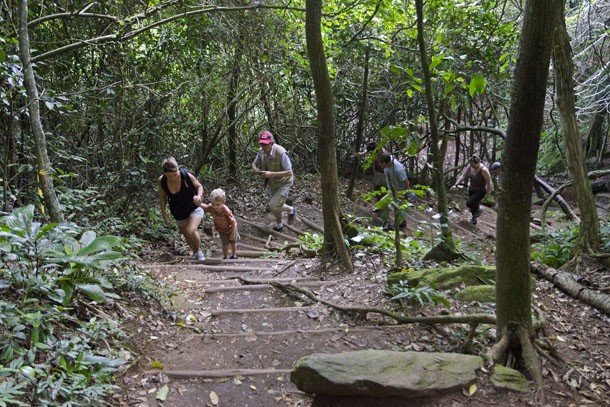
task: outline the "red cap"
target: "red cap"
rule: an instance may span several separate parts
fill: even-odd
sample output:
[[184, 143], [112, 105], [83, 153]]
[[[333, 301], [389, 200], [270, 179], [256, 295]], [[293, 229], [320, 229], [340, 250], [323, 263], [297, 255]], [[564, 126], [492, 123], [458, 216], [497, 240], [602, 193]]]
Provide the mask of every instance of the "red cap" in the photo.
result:
[[273, 135], [268, 131], [264, 131], [260, 134], [259, 139], [259, 144], [267, 144], [274, 143], [275, 141]]

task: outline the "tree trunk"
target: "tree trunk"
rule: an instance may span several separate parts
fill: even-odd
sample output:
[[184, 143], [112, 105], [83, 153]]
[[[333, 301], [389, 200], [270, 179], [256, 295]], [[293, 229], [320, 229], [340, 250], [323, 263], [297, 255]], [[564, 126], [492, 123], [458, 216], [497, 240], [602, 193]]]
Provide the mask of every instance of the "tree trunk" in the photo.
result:
[[439, 137], [431, 83], [430, 73], [428, 68], [430, 64], [425, 47], [423, 20], [423, 0], [416, 0], [417, 22], [418, 41], [425, 88], [425, 92], [430, 130], [431, 135], [430, 140], [430, 149], [432, 157], [433, 169], [432, 174], [433, 182], [437, 195], [437, 209], [440, 216], [441, 236], [441, 245], [455, 253], [455, 258], [460, 257], [456, 250], [448, 220], [448, 207], [443, 172], [443, 158], [441, 155], [439, 147]]
[[[17, 173], [17, 146], [16, 123], [16, 115], [14, 103], [14, 97], [11, 95], [9, 100], [9, 113], [6, 117], [4, 133], [6, 137], [5, 143], [4, 160], [2, 167], [2, 173], [5, 174], [2, 180], [3, 202], [0, 202], [0, 209], [6, 210], [12, 191], [17, 191], [16, 183]], [[12, 94], [14, 92], [8, 92]]]
[[562, 13], [557, 15], [558, 20], [554, 38], [553, 61], [557, 94], [557, 102], [561, 119], [561, 125], [567, 148], [567, 164], [569, 175], [575, 191], [580, 212], [580, 225], [579, 234], [573, 257], [577, 257], [581, 254], [598, 252], [600, 247], [600, 230], [595, 201], [585, 165], [585, 156], [582, 146], [576, 117], [574, 87], [572, 53], [570, 42], [565, 23], [562, 2]]
[[354, 270], [350, 255], [344, 240], [341, 223], [342, 213], [340, 209], [336, 149], [334, 98], [325, 58], [321, 32], [321, 0], [306, 0], [306, 36], [307, 48], [315, 90], [317, 104], [319, 133], [318, 138], [318, 147], [320, 163], [322, 195], [324, 227], [324, 250], [327, 255], [335, 251], [344, 266], [348, 271]]
[[602, 149], [604, 144], [604, 124], [607, 114], [604, 108], [603, 108], [596, 112], [586, 139], [587, 158], [595, 158], [599, 163], [603, 163], [601, 159], [603, 153]]
[[[46, 137], [42, 125], [40, 115], [39, 97], [33, 68], [31, 63], [29, 35], [27, 30], [28, 12], [28, 5], [27, 0], [19, 0], [18, 4], [19, 24], [19, 42], [20, 58], [24, 71], [24, 81], [27, 94], [28, 104], [28, 109], [30, 116], [30, 122], [35, 142], [38, 170], [37, 176], [40, 190], [45, 204], [48, 209], [50, 217], [53, 222], [63, 222], [64, 218], [62, 210], [55, 192], [51, 175], [51, 168], [47, 152], [47, 148]], [[45, 210], [43, 205], [43, 214]]]
[[[358, 119], [356, 131], [356, 136], [354, 153], [359, 152], [362, 145], [365, 119], [367, 108], [368, 79], [369, 73], [369, 62], [370, 50], [367, 46], [365, 53], [364, 69], [362, 85], [362, 91], [358, 111]], [[350, 175], [350, 178], [346, 194], [349, 199], [352, 199], [354, 185], [359, 166], [360, 161], [359, 157], [355, 157], [352, 163], [352, 167]]]
[[[529, 225], [533, 186], [543, 118], [546, 88], [554, 30], [561, 7], [558, 0], [528, 0], [525, 7], [524, 21], [520, 40], [518, 58], [513, 81], [508, 127], [503, 157], [503, 168], [504, 174], [501, 178], [501, 187], [498, 199], [496, 274], [496, 290], [498, 343], [508, 342], [507, 351], [517, 350], [515, 356], [523, 362], [537, 385], [541, 384], [542, 378], [539, 360], [533, 352], [530, 340], [532, 333], [531, 306], [531, 295], [529, 282], [530, 266], [529, 260], [530, 252]], [[497, 359], [508, 356], [503, 354]]]
[[237, 103], [237, 99], [236, 97], [240, 74], [240, 66], [242, 53], [243, 35], [240, 35], [237, 39], [233, 59], [232, 69], [227, 94], [227, 105], [228, 133], [228, 137], [229, 173], [232, 179], [237, 179], [237, 172], [238, 168], [237, 163], [237, 143], [238, 137], [236, 129]]

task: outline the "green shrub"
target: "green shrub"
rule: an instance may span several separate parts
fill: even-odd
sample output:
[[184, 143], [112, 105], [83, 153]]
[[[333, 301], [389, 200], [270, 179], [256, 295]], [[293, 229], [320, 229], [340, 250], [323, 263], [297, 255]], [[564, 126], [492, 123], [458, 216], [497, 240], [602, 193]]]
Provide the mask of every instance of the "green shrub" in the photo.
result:
[[12, 214], [0, 218], [0, 343], [0, 405], [77, 405], [98, 406], [107, 405], [105, 399], [117, 389], [113, 384], [113, 375], [126, 362], [119, 355], [124, 335], [115, 321], [91, 319], [80, 321], [78, 309], [90, 309], [91, 305], [98, 306], [109, 299], [118, 300], [117, 287], [125, 292], [134, 292], [138, 290], [148, 298], [161, 299], [162, 288], [134, 266], [129, 266], [129, 257], [123, 254], [133, 242], [116, 236], [99, 236], [93, 230], [83, 230], [73, 223], [43, 225], [35, 219], [33, 206], [16, 209]]

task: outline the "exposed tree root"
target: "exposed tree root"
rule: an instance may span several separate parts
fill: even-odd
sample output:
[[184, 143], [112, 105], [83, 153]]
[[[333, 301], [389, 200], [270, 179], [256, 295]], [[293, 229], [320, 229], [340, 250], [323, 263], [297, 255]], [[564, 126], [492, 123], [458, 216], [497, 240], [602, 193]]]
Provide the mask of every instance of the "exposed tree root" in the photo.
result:
[[380, 308], [366, 308], [346, 306], [341, 306], [324, 300], [318, 297], [310, 290], [290, 284], [286, 284], [272, 283], [273, 286], [283, 290], [290, 294], [296, 292], [304, 295], [314, 301], [325, 305], [337, 310], [344, 312], [358, 315], [361, 319], [366, 320], [368, 314], [370, 313], [382, 315], [402, 324], [412, 323], [433, 324], [448, 323], [483, 324], [495, 324], [496, 319], [494, 315], [483, 314], [461, 315], [440, 315], [425, 317], [411, 317], [396, 313]]
[[490, 366], [492, 366], [497, 363], [501, 363], [505, 361], [505, 357], [508, 353], [509, 339], [509, 334], [505, 331], [497, 334], [501, 334], [500, 340], [495, 343], [486, 353], [485, 357]]
[[522, 359], [526, 369], [530, 374], [538, 390], [542, 385], [543, 380], [540, 360], [531, 339], [529, 330], [522, 326], [518, 326], [515, 333], [521, 345], [522, 355]]
[[[506, 328], [501, 331], [499, 341], [490, 348], [486, 354], [486, 360], [491, 368], [498, 363], [503, 364], [509, 367], [514, 367], [520, 361], [522, 361], [526, 371], [530, 376], [537, 388], [540, 388], [542, 384], [542, 374], [540, 361], [538, 355], [530, 337], [530, 333], [525, 327], [519, 326], [515, 326], [510, 329]], [[515, 351], [521, 354], [515, 353]]]

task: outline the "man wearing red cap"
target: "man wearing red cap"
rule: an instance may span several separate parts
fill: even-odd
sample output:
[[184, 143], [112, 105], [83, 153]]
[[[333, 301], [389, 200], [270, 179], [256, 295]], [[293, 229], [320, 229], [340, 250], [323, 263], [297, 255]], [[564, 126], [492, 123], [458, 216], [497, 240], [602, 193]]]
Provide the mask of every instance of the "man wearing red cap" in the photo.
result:
[[269, 207], [276, 219], [276, 225], [272, 228], [277, 231], [283, 230], [284, 225], [282, 219], [283, 212], [288, 212], [288, 224], [293, 224], [295, 216], [295, 208], [286, 204], [290, 189], [293, 184], [293, 174], [291, 161], [285, 148], [275, 143], [275, 139], [271, 132], [267, 131], [263, 131], [259, 136], [259, 143], [260, 147], [254, 160], [252, 163], [252, 167], [255, 172], [266, 179], [269, 195]]

